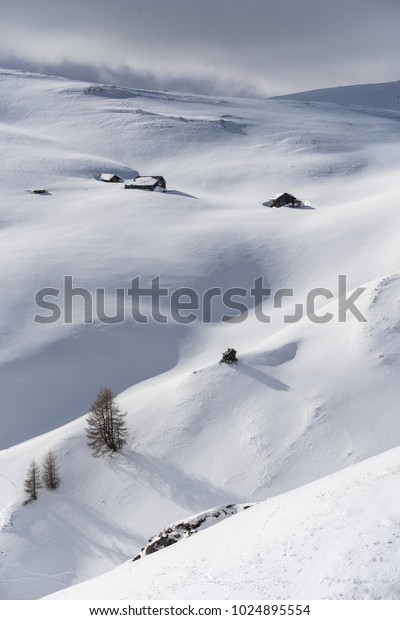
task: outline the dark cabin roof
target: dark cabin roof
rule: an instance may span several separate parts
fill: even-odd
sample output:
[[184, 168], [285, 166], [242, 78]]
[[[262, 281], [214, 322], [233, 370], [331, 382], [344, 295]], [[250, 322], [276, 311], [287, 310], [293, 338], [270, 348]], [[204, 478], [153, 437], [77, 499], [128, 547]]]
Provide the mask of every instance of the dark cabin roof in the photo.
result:
[[302, 201], [294, 196], [286, 192], [275, 195], [270, 202], [272, 207], [280, 207], [290, 205], [297, 207], [301, 206]]
[[298, 201], [299, 201], [299, 199], [292, 195], [286, 192], [284, 192], [274, 196], [272, 200], [277, 200], [281, 201], [284, 200], [288, 200], [289, 202]]

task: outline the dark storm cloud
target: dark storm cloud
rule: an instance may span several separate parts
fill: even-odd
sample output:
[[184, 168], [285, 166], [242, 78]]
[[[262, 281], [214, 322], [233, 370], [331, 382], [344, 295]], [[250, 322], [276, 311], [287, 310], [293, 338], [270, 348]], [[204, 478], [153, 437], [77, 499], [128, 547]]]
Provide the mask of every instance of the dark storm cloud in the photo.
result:
[[116, 0], [112, 2], [103, 0], [40, 0], [33, 2], [14, 0], [0, 0], [0, 64], [53, 72], [65, 76], [135, 85], [142, 87], [195, 90], [202, 92], [265, 94], [348, 83], [399, 79], [398, 61], [399, 49], [397, 31], [400, 15], [400, 3], [396, 0], [252, 0], [243, 1], [223, 0]]

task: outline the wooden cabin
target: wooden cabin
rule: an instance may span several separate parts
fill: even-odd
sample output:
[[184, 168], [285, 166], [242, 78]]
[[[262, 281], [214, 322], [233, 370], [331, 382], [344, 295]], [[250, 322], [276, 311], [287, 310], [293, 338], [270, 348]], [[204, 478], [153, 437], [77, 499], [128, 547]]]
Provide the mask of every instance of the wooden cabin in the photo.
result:
[[271, 200], [271, 207], [279, 208], [283, 206], [287, 206], [295, 208], [298, 208], [302, 206], [302, 201], [294, 196], [290, 194], [285, 192], [274, 196]]
[[102, 173], [100, 176], [100, 180], [104, 182], [111, 183], [118, 183], [123, 182], [123, 179], [117, 175], [115, 174]]
[[136, 176], [133, 180], [125, 182], [125, 189], [135, 189], [153, 191], [159, 188], [162, 191], [166, 191], [166, 182], [163, 176], [156, 175], [150, 176]]

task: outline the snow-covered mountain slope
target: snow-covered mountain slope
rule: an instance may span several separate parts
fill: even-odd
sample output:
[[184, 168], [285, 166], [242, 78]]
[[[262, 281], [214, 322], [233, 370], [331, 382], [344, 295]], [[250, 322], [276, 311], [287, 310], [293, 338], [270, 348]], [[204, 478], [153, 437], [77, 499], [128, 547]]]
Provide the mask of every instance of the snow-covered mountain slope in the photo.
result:
[[[4, 598], [35, 598], [95, 576], [133, 557], [153, 534], [173, 522], [221, 504], [252, 502], [293, 489], [400, 444], [400, 425], [397, 417], [399, 332], [398, 176], [400, 156], [399, 112], [287, 101], [225, 99], [95, 86], [55, 78], [5, 71], [0, 73], [1, 229], [1, 334], [0, 385], [2, 394], [0, 472], [0, 592]], [[73, 275], [75, 287], [106, 288], [110, 314], [114, 309], [114, 289], [127, 288], [137, 274], [146, 288], [158, 274], [164, 287], [192, 287], [200, 296], [210, 287], [250, 287], [262, 275], [265, 287], [294, 289], [294, 298], [275, 310], [269, 298], [263, 305], [272, 322], [258, 322], [251, 304], [247, 320], [220, 324], [221, 304], [215, 299], [210, 323], [140, 325], [128, 319], [119, 325], [85, 324], [82, 304], [77, 303], [74, 322], [34, 323], [36, 290], [46, 287], [62, 288], [64, 275]], [[119, 393], [118, 402], [128, 414], [129, 439], [123, 452], [110, 458], [94, 459], [86, 444], [84, 416], [102, 384]], [[24, 507], [23, 481], [30, 458], [40, 460], [50, 447], [55, 450], [62, 481], [57, 493], [41, 492], [38, 501]], [[284, 324], [283, 314], [290, 314], [294, 303], [305, 304], [308, 292], [317, 286], [332, 290], [333, 299], [317, 298], [317, 313], [332, 312], [332, 321], [320, 325], [305, 318], [296, 324]], [[167, 179], [167, 194], [142, 192], [99, 182], [100, 172], [116, 173], [126, 179], [136, 175], [161, 174]], [[356, 303], [368, 321], [361, 323], [349, 315], [347, 322], [338, 322], [338, 274], [347, 274], [349, 288], [366, 287]], [[311, 203], [308, 209], [269, 209], [262, 203], [283, 190]], [[238, 349], [239, 364], [232, 368], [217, 364], [227, 346]], [[25, 189], [46, 188], [50, 195], [33, 195]]]
[[400, 81], [386, 83], [345, 86], [308, 91], [276, 97], [276, 99], [290, 100], [294, 100], [306, 102], [319, 102], [380, 108], [392, 110], [400, 110]]
[[60, 592], [50, 598], [75, 599], [237, 599], [295, 599], [399, 599], [399, 586], [400, 452], [396, 449], [290, 492], [268, 500], [174, 545], [136, 562], [128, 562], [101, 577]]
[[[1, 376], [4, 407], [13, 409], [13, 415], [0, 440], [3, 448], [56, 427], [85, 411], [99, 385], [110, 382], [117, 391], [174, 367], [177, 362], [204, 350], [203, 364], [212, 361], [232, 338], [225, 329], [178, 326], [115, 325], [112, 329], [81, 325], [81, 305], [76, 304], [77, 319], [72, 326], [60, 322], [44, 326], [31, 322], [37, 311], [34, 301], [37, 290], [43, 287], [62, 288], [64, 275], [73, 274], [75, 286], [104, 287], [110, 297], [117, 287], [129, 287], [131, 278], [139, 274], [146, 287], [154, 276], [161, 275], [163, 286], [191, 286], [201, 293], [209, 286], [250, 288], [255, 277], [262, 275], [273, 289], [295, 286], [297, 298], [314, 286], [337, 287], [337, 274], [347, 272], [351, 288], [399, 269], [392, 232], [397, 223], [397, 164], [400, 152], [397, 113], [380, 116], [325, 106], [312, 107], [292, 102], [227, 100], [91, 86], [60, 79], [4, 72], [1, 76], [2, 163], [1, 180], [2, 263], [1, 285], [7, 296], [1, 307]], [[99, 182], [92, 176], [105, 169], [129, 178], [135, 172], [165, 175], [169, 188], [189, 195], [137, 195]], [[281, 190], [289, 190], [317, 206], [316, 211], [274, 211], [262, 209], [262, 202]], [[250, 348], [280, 327], [275, 319], [270, 326], [249, 321], [235, 329], [235, 345]], [[50, 196], [35, 196], [24, 191], [38, 186], [49, 190]], [[379, 261], [373, 255], [373, 248], [381, 248]]]

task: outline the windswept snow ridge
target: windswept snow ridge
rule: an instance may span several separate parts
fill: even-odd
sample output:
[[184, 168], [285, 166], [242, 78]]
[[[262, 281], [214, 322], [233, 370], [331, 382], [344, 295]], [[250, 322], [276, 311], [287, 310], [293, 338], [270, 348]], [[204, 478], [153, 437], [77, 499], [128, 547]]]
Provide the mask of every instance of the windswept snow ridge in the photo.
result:
[[275, 99], [290, 100], [294, 100], [306, 102], [312, 102], [331, 103], [343, 105], [352, 105], [373, 108], [377, 108], [400, 111], [400, 81], [388, 83], [346, 86], [314, 90], [275, 97]]

